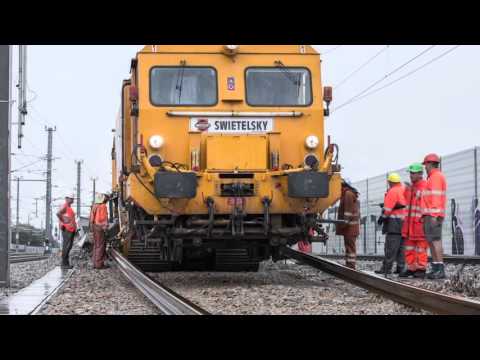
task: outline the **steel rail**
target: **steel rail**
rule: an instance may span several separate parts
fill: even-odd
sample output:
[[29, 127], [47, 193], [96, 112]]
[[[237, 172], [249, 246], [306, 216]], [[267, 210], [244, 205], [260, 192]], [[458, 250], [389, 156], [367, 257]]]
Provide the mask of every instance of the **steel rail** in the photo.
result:
[[209, 313], [189, 301], [168, 288], [156, 282], [140, 270], [115, 249], [110, 249], [110, 254], [112, 258], [117, 264], [119, 269], [126, 278], [156, 306], [157, 306], [164, 315], [208, 315]]
[[[444, 263], [457, 264], [461, 264], [480, 265], [480, 256], [473, 256], [451, 255], [444, 256]], [[357, 260], [366, 261], [382, 261], [385, 257], [381, 255], [357, 255]], [[319, 254], [317, 255], [325, 258], [344, 259], [346, 255], [331, 254]], [[429, 261], [431, 261], [431, 257], [429, 257]]]
[[70, 270], [68, 274], [63, 279], [49, 294], [45, 296], [41, 302], [28, 314], [31, 315], [39, 315], [40, 312], [46, 303], [54, 296], [60, 291], [69, 279], [70, 279], [74, 272], [74, 270]]
[[16, 254], [14, 255], [9, 255], [9, 262], [12, 263], [20, 263], [33, 261], [37, 261], [44, 260], [49, 258], [49, 256], [37, 254]]
[[437, 314], [452, 315], [480, 315], [480, 302], [438, 293], [391, 280], [368, 273], [353, 270], [330, 260], [302, 253], [287, 247], [283, 249], [283, 254], [288, 257], [297, 260], [355, 285], [382, 295], [395, 301], [414, 308], [427, 310]]

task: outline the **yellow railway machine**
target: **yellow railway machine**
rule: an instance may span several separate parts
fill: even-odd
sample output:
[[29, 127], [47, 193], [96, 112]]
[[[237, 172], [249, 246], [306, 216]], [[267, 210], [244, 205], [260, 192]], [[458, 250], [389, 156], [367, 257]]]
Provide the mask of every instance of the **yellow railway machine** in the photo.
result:
[[320, 56], [310, 45], [147, 45], [132, 60], [130, 78], [122, 83], [122, 104], [117, 120], [112, 157], [114, 217], [118, 221], [122, 252], [141, 268], [152, 271], [167, 269], [256, 270], [260, 261], [271, 258], [278, 260], [281, 256], [281, 248], [302, 241], [318, 241], [326, 238], [321, 228], [320, 214], [339, 199], [341, 192], [341, 179], [337, 145], [325, 140], [324, 121], [331, 98], [331, 88], [322, 88]]

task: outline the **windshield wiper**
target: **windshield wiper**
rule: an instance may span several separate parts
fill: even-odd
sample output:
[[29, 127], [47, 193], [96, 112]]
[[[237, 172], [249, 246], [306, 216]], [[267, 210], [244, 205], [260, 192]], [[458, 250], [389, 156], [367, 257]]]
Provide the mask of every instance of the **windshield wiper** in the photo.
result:
[[176, 86], [175, 88], [178, 93], [179, 93], [178, 104], [181, 104], [181, 99], [183, 87], [184, 72], [185, 72], [186, 61], [182, 59], [181, 64], [181, 70], [180, 68], [179, 73], [177, 76]]
[[300, 79], [301, 75], [300, 73], [298, 76], [298, 80], [295, 79], [295, 75], [279, 60], [277, 60], [276, 62], [275, 60], [275, 65], [279, 68], [288, 80], [289, 80], [295, 85], [299, 87], [300, 87], [301, 83]]
[[290, 70], [279, 60], [275, 61], [275, 63], [276, 67], [278, 67], [288, 80], [289, 80], [296, 86], [297, 94], [297, 99], [300, 95], [300, 91], [302, 83], [301, 80], [302, 74], [298, 72], [298, 77], [294, 75], [294, 73]]

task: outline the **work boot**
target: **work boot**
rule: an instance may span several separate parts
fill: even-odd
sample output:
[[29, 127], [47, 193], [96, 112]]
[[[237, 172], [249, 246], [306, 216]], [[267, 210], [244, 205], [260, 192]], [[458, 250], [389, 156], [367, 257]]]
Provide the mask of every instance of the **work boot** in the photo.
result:
[[394, 274], [400, 274], [406, 271], [404, 270], [406, 269], [397, 266], [394, 272]]
[[64, 269], [71, 269], [74, 267], [69, 264], [65, 264], [67, 265], [62, 265], [61, 268]]
[[441, 279], [445, 279], [446, 277], [446, 275], [444, 269], [444, 265], [443, 263], [441, 264], [432, 264], [432, 268], [433, 266], [435, 270], [428, 274], [427, 275], [428, 278], [434, 280]]
[[437, 264], [432, 263], [431, 266], [430, 272], [426, 273], [426, 276], [429, 280], [430, 279], [434, 272], [435, 273], [437, 270]]
[[385, 270], [383, 267], [378, 270], [375, 270], [374, 273], [379, 274], [390, 274], [392, 273], [391, 270], [388, 270], [386, 273]]
[[415, 273], [413, 271], [406, 269], [408, 270], [405, 270], [401, 272], [400, 271], [399, 277], [402, 278], [408, 278], [412, 276], [414, 276]]
[[426, 275], [426, 271], [424, 270], [417, 270], [414, 274], [414, 276], [415, 278], [424, 279]]
[[356, 264], [347, 262], [345, 266], [353, 270], [356, 270]]

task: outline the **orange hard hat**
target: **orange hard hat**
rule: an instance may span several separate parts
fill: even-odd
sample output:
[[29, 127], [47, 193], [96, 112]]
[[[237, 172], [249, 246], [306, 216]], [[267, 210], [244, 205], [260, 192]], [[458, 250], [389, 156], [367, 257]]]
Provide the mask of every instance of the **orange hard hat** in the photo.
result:
[[440, 158], [437, 154], [433, 154], [433, 153], [426, 156], [423, 162], [423, 165], [430, 162], [440, 163]]

